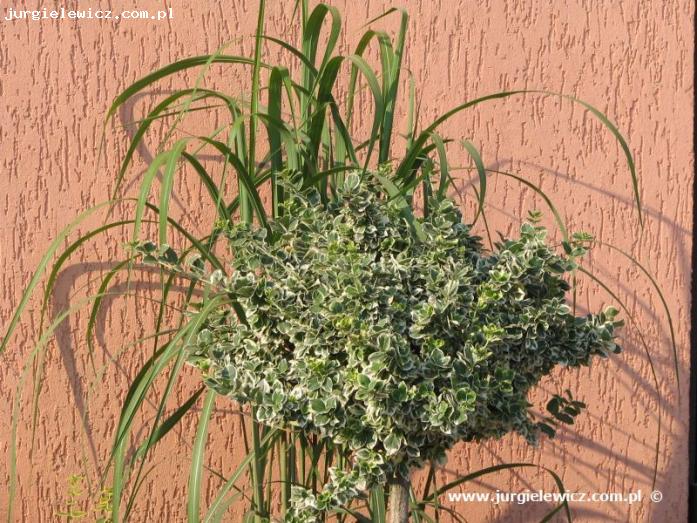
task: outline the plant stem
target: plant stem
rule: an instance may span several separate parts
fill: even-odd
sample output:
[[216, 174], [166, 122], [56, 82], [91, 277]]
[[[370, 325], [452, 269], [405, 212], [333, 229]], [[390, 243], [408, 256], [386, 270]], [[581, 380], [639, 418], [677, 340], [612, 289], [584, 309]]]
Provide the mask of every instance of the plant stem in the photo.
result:
[[[254, 180], [256, 176], [256, 139], [259, 101], [261, 60], [262, 42], [264, 31], [265, 0], [260, 0], [257, 25], [257, 29], [255, 35], [255, 46], [252, 76], [252, 91], [251, 96], [249, 142], [248, 175], [251, 180]], [[240, 209], [242, 221], [248, 224], [252, 222], [252, 210], [251, 199], [248, 189], [241, 183], [239, 187]]]
[[260, 431], [260, 425], [256, 420], [256, 409], [252, 406], [252, 432], [254, 459], [252, 470], [253, 498], [254, 507], [256, 514], [254, 518], [255, 523], [260, 523], [262, 520], [261, 516], [264, 512], [264, 499], [263, 480], [264, 468], [262, 460], [263, 458], [261, 447], [259, 431]]
[[409, 515], [409, 501], [410, 483], [409, 478], [404, 478], [398, 475], [389, 482], [389, 510], [387, 523], [408, 523]]
[[290, 495], [290, 481], [289, 466], [290, 464], [288, 458], [289, 450], [288, 435], [285, 431], [281, 436], [279, 443], [279, 478], [281, 490], [281, 512], [284, 517], [288, 511]]

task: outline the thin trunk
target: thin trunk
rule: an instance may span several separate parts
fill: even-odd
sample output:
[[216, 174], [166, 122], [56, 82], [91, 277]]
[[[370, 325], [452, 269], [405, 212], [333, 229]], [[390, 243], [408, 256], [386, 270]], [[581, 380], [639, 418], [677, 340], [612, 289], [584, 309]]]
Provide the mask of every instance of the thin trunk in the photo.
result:
[[389, 510], [387, 523], [408, 523], [409, 515], [409, 505], [410, 483], [408, 478], [397, 477], [390, 482], [389, 495]]

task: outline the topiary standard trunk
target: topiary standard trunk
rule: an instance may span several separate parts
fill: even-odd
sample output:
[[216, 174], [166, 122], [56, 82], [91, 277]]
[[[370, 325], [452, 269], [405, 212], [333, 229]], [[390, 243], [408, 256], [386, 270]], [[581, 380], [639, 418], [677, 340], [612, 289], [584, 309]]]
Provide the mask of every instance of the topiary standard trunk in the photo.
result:
[[409, 479], [399, 476], [390, 481], [389, 486], [389, 510], [387, 523], [407, 523], [409, 518], [409, 503], [410, 483]]

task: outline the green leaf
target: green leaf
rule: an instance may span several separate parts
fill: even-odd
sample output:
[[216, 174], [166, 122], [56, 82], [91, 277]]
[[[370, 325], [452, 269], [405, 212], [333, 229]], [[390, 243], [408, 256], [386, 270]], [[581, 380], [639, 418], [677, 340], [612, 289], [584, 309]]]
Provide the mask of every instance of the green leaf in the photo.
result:
[[462, 143], [465, 148], [474, 161], [479, 177], [478, 208], [473, 223], [475, 223], [482, 212], [486, 196], [486, 170], [478, 150], [469, 140], [463, 140]]
[[188, 487], [188, 499], [187, 510], [189, 523], [198, 523], [200, 520], [200, 512], [199, 507], [200, 499], [201, 483], [207, 436], [208, 432], [207, 430], [209, 421], [215, 405], [216, 392], [209, 390], [205, 399], [198, 426], [193, 451]]
[[105, 122], [114, 116], [119, 107], [139, 92], [163, 78], [190, 68], [209, 65], [212, 63], [225, 63], [232, 64], [253, 65], [254, 61], [248, 58], [224, 55], [204, 55], [189, 58], [178, 61], [163, 67], [145, 76], [132, 84], [115, 98], [105, 117]]
[[386, 523], [386, 503], [384, 491], [384, 487], [380, 485], [377, 485], [370, 490], [370, 515], [372, 523]]

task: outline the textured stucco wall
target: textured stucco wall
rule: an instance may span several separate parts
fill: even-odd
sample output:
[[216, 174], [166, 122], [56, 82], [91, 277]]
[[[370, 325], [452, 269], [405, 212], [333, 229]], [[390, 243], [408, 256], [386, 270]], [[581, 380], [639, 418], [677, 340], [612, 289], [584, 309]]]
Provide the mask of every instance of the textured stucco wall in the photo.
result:
[[[412, 14], [406, 64], [419, 86], [423, 122], [460, 101], [505, 88], [544, 88], [577, 95], [607, 112], [626, 134], [636, 158], [646, 213], [646, 228], [640, 232], [632, 205], [629, 175], [620, 150], [607, 131], [579, 107], [557, 99], [526, 96], [495, 102], [457, 116], [442, 129], [445, 136], [470, 138], [481, 148], [487, 166], [513, 170], [544, 186], [574, 228], [589, 230], [637, 256], [658, 279], [675, 319], [681, 371], [681, 404], [672, 368], [665, 317], [647, 279], [622, 257], [600, 248], [588, 259], [593, 269], [619, 292], [644, 330], [654, 360], [665, 406], [657, 486], [665, 495], [660, 505], [649, 502], [657, 421], [657, 397], [642, 346], [631, 328], [625, 329], [625, 353], [587, 369], [558, 372], [541, 387], [551, 393], [569, 386], [590, 406], [574, 428], [533, 450], [516, 437], [455, 449], [439, 480], [502, 461], [533, 461], [557, 471], [570, 491], [642, 491], [645, 500], [634, 505], [590, 503], [571, 506], [577, 521], [685, 521], [687, 501], [688, 324], [691, 238], [693, 22], [692, 1], [594, 0], [439, 1], [402, 0]], [[166, 83], [121, 112], [109, 130], [100, 166], [96, 167], [103, 116], [114, 95], [145, 72], [179, 58], [213, 51], [223, 42], [232, 40], [231, 52], [250, 52], [257, 2], [246, 0], [195, 3], [174, 0], [175, 19], [166, 22], [0, 21], [0, 209], [0, 323], [5, 324], [48, 243], [80, 210], [107, 198], [128, 138], [124, 124], [136, 118], [174, 83]], [[119, 299], [106, 303], [96, 359], [99, 367], [116, 358], [96, 385], [88, 371], [85, 343], [80, 335], [86, 315], [79, 315], [61, 328], [49, 351], [34, 446], [31, 441], [30, 387], [26, 385], [19, 435], [17, 521], [52, 521], [65, 496], [67, 475], [85, 470], [96, 479], [95, 457], [105, 460], [128, 379], [151, 350], [151, 344], [119, 355], [120, 346], [149, 331], [152, 305], [145, 300]], [[196, 422], [192, 416], [160, 446], [151, 462], [159, 467], [146, 479], [133, 519], [137, 521], [184, 521], [188, 449]], [[11, 408], [22, 369], [38, 327], [36, 300], [0, 364], [0, 518], [5, 515]], [[126, 230], [87, 245], [60, 276], [52, 310], [60, 310], [119, 255]], [[221, 400], [210, 428], [209, 466], [224, 472], [239, 462], [242, 444], [235, 406]], [[491, 228], [511, 232], [510, 221], [544, 204], [514, 184], [493, 178], [489, 214]], [[451, 505], [470, 521], [536, 521], [546, 508], [535, 504], [500, 506], [481, 504]], [[546, 474], [532, 469], [491, 475], [467, 491], [554, 489]], [[334, 2], [343, 10], [346, 27], [342, 43], [353, 45], [366, 21], [390, 6], [386, 1]], [[210, 215], [207, 209], [192, 211], [187, 207], [201, 200], [202, 189], [189, 178], [178, 184], [175, 210], [189, 226]], [[269, 33], [296, 34], [291, 1], [269, 0]], [[235, 94], [247, 79], [247, 72], [221, 67], [212, 70], [206, 82]], [[611, 301], [596, 285], [586, 283], [579, 295], [582, 308], [596, 308]], [[127, 180], [134, 182], [158, 142], [155, 130], [150, 151], [143, 149]], [[186, 130], [202, 132], [213, 127], [210, 122], [194, 117], [186, 121]], [[158, 10], [163, 2], [125, 0], [119, 5]], [[465, 191], [469, 171], [458, 171], [467, 209], [472, 209], [470, 192]], [[90, 439], [83, 435], [81, 415], [89, 404]], [[189, 372], [179, 399], [196, 385], [195, 373]], [[195, 81], [194, 73], [177, 79], [177, 87]], [[218, 482], [206, 476], [209, 495]], [[99, 2], [80, 2], [80, 8], [97, 7]], [[241, 513], [230, 511], [230, 521], [238, 521]], [[144, 278], [140, 288], [157, 284]], [[155, 412], [151, 402], [145, 420]], [[394, 30], [394, 20], [381, 25]], [[28, 7], [19, 0], [12, 7]]]

